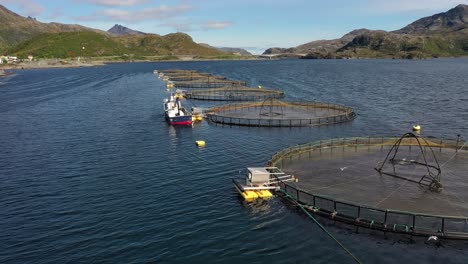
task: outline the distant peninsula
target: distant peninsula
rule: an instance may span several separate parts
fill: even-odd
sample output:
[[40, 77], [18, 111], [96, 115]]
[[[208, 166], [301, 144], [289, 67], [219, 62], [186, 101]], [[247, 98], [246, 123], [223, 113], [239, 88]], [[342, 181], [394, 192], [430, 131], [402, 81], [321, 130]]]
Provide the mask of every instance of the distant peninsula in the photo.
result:
[[349, 32], [339, 39], [314, 41], [290, 48], [269, 48], [262, 54], [265, 56], [275, 57], [279, 58], [284, 57], [295, 57], [307, 59], [338, 59], [361, 58], [397, 58], [402, 59], [468, 56], [468, 5], [461, 4], [445, 12], [419, 19], [408, 25], [398, 30], [388, 32], [381, 30], [360, 29]]

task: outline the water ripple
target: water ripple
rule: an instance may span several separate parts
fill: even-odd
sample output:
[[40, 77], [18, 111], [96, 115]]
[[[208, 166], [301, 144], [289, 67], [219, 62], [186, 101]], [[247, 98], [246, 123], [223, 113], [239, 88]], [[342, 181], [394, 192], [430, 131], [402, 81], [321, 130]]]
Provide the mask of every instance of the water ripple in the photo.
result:
[[[443, 136], [467, 135], [468, 112], [466, 83], [467, 59], [443, 59], [422, 61], [376, 60], [332, 61], [311, 60], [149, 63], [115, 64], [97, 68], [24, 70], [2, 82], [0, 94], [0, 263], [75, 263], [80, 262], [167, 263], [238, 262], [259, 263], [343, 263], [352, 261], [311, 220], [278, 199], [248, 203], [242, 202], [230, 182], [245, 166], [262, 166], [274, 152], [291, 145], [323, 139], [349, 136], [402, 134], [414, 123], [422, 124], [424, 135]], [[169, 127], [162, 116], [162, 101], [166, 95], [164, 84], [152, 74], [152, 70], [169, 68], [195, 69], [246, 81], [254, 85], [284, 89], [288, 100], [312, 100], [344, 104], [355, 108], [359, 117], [350, 123], [333, 126], [308, 128], [254, 128], [216, 125], [204, 122], [193, 127]], [[340, 241], [365, 262], [397, 263], [414, 261], [464, 263], [467, 259], [465, 243], [449, 243], [444, 248], [434, 248], [421, 242], [407, 243], [400, 238], [383, 239], [381, 235], [357, 234], [351, 229], [324, 222]], [[220, 103], [190, 101], [185, 104], [204, 107]], [[206, 140], [206, 148], [197, 148], [194, 143], [198, 139]]]

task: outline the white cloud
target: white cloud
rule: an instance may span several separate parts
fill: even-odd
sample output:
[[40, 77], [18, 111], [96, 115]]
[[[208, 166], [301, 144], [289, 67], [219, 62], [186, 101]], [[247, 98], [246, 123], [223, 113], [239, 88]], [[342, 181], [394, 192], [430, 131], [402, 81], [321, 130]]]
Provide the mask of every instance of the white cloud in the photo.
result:
[[106, 9], [97, 13], [93, 14], [89, 16], [82, 16], [77, 18], [78, 20], [85, 21], [102, 21], [109, 20], [117, 22], [128, 22], [130, 23], [135, 22], [150, 21], [161, 20], [170, 18], [175, 17], [193, 10], [193, 8], [190, 4], [186, 3], [182, 3], [172, 6], [163, 5], [154, 8], [150, 7], [134, 11], [130, 11], [119, 9]]
[[25, 16], [37, 16], [41, 15], [44, 11], [44, 7], [36, 3], [36, 1], [30, 0], [0, 0], [0, 4], [7, 5], [12, 5], [18, 7], [18, 8], [21, 13], [20, 15]]
[[392, 0], [394, 1], [386, 0], [374, 0], [369, 2], [367, 10], [368, 9], [374, 12], [384, 13], [413, 12], [427, 11], [438, 12], [444, 12], [460, 4], [468, 4], [468, 0]]
[[229, 21], [210, 21], [203, 24], [202, 25], [202, 29], [206, 30], [217, 29], [224, 29], [232, 25], [233, 23]]
[[157, 25], [160, 27], [167, 27], [177, 31], [178, 32], [190, 32], [196, 30], [194, 29], [194, 25], [192, 22], [188, 21], [170, 21], [172, 22], [168, 22]]
[[80, 0], [75, 0], [78, 2], [85, 2], [98, 5], [105, 6], [134, 6], [140, 4], [146, 3], [149, 0]]
[[171, 28], [179, 32], [184, 32], [197, 31], [204, 30], [202, 31], [223, 29], [228, 27], [232, 25], [233, 23], [229, 21], [212, 21], [202, 22], [200, 21], [196, 22], [189, 19], [183, 19], [181, 20], [173, 20], [157, 25], [160, 27], [166, 27]]

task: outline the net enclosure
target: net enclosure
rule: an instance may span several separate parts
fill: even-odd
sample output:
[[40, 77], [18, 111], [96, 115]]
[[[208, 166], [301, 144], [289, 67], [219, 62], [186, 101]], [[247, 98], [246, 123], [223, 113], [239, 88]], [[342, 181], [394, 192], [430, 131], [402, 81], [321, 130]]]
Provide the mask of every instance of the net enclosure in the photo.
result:
[[160, 76], [164, 76], [169, 78], [168, 79], [175, 82], [178, 81], [190, 81], [201, 80], [205, 81], [216, 80], [226, 80], [226, 77], [222, 76], [215, 76], [209, 73], [194, 71], [184, 70], [174, 71], [175, 70], [168, 72], [162, 71]]
[[243, 86], [232, 85], [219, 88], [189, 91], [185, 93], [185, 97], [189, 99], [200, 100], [223, 101], [253, 101], [264, 100], [268, 98], [276, 98], [276, 99], [284, 97], [284, 92], [279, 90], [269, 89], [265, 89], [261, 87], [256, 88]]
[[[333, 139], [298, 145], [282, 150], [273, 155], [268, 165], [278, 167], [286, 173], [294, 175], [300, 180], [296, 183], [280, 183], [280, 188], [314, 213], [328, 218], [362, 227], [384, 231], [424, 236], [434, 236], [457, 239], [468, 239], [468, 180], [466, 176], [468, 169], [468, 145], [459, 139], [453, 140], [405, 136], [400, 138], [392, 137], [368, 137]], [[438, 182], [434, 190], [432, 182]], [[426, 181], [420, 179], [431, 179]]]
[[222, 76], [204, 75], [196, 74], [192, 74], [194, 75], [181, 75], [177, 76], [169, 77], [169, 80], [175, 82], [191, 81], [208, 82], [218, 80], [226, 80], [226, 77]]
[[218, 79], [210, 78], [206, 78], [204, 79], [200, 79], [188, 81], [176, 81], [174, 82], [174, 86], [178, 88], [194, 89], [203, 88], [218, 88], [223, 87], [228, 85], [235, 86], [245, 86], [247, 85], [245, 81], [236, 80]]
[[174, 83], [174, 87], [181, 88], [218, 88], [223, 87], [229, 85], [246, 85], [246, 81], [236, 80], [230, 80], [223, 76], [215, 76], [209, 73], [200, 72], [193, 70], [171, 69], [167, 70], [156, 71], [154, 72], [159, 73], [159, 77], [163, 77], [163, 80], [170, 81]]
[[206, 116], [208, 120], [212, 122], [231, 125], [248, 126], [283, 127], [293, 127], [314, 126], [334, 124], [353, 120], [356, 116], [352, 108], [335, 104], [314, 102], [286, 102], [278, 100], [274, 98], [268, 98], [263, 101], [259, 102], [236, 103], [210, 108]]

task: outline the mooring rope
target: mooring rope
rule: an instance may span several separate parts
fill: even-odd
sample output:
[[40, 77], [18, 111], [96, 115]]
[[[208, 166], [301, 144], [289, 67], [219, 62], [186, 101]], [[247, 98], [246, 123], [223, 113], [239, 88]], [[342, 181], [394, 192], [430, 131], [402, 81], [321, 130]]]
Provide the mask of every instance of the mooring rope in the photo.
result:
[[440, 167], [441, 169], [444, 166], [456, 156], [459, 150], [462, 150], [468, 143], [468, 139], [460, 148], [456, 150], [456, 151], [447, 161], [443, 163]]
[[292, 197], [286, 192], [284, 190], [280, 189], [281, 192], [288, 198], [293, 201], [296, 205], [300, 207], [305, 214], [310, 218], [331, 238], [347, 253], [353, 258], [355, 262], [361, 264], [362, 262], [355, 256], [336, 238], [322, 225], [305, 209], [303, 205], [298, 202], [297, 200]]

